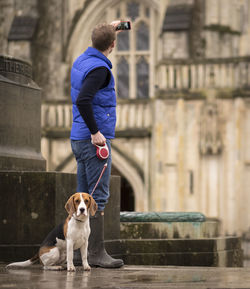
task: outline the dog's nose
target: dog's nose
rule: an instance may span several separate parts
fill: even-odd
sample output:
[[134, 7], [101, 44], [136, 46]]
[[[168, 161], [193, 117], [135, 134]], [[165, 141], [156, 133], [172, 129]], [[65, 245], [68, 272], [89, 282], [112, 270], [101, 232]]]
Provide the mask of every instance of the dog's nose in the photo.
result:
[[80, 212], [83, 213], [84, 213], [85, 209], [84, 208], [80, 208]]

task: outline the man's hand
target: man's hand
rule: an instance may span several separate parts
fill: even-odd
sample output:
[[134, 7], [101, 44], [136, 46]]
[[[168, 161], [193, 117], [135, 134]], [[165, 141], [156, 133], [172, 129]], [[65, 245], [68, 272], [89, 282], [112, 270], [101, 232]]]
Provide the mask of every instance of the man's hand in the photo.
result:
[[115, 28], [119, 25], [121, 21], [120, 20], [116, 20], [114, 21], [113, 21], [109, 24], [111, 25], [115, 27]]
[[[121, 22], [121, 20], [116, 20], [114, 22], [113, 20], [110, 24], [110, 25], [114, 26], [115, 30], [116, 28]], [[116, 33], [118, 34], [123, 31], [121, 30], [116, 30]]]
[[106, 141], [106, 139], [100, 131], [99, 131], [95, 134], [91, 135], [92, 144], [96, 145], [100, 145], [101, 146], [105, 145]]

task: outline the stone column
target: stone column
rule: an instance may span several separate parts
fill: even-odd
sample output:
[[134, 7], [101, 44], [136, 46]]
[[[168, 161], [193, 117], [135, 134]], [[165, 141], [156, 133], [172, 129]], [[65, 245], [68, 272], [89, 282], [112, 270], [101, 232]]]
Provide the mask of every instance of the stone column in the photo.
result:
[[0, 56], [0, 131], [1, 135], [0, 142], [0, 170], [21, 170], [44, 171], [46, 167], [46, 163], [41, 154], [41, 89], [36, 85], [32, 79], [32, 69], [29, 63], [19, 59], [4, 56]]

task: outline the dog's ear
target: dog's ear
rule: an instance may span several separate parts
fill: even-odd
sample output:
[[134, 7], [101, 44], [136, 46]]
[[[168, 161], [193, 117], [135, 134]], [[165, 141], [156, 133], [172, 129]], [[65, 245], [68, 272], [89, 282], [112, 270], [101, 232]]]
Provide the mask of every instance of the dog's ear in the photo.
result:
[[75, 211], [76, 211], [75, 209], [74, 200], [75, 194], [71, 196], [68, 200], [65, 205], [65, 208], [69, 215], [72, 216]]
[[90, 212], [91, 216], [94, 216], [98, 208], [98, 206], [92, 196], [89, 196], [90, 203], [90, 207], [88, 208], [90, 208]]

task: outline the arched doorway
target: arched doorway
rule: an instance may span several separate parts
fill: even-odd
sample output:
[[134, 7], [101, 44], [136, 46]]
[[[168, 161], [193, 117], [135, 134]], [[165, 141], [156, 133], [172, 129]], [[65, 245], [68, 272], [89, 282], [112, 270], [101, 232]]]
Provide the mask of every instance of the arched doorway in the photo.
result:
[[111, 174], [114, 175], [119, 175], [121, 178], [121, 193], [120, 210], [123, 211], [134, 211], [135, 209], [135, 201], [134, 192], [132, 187], [128, 181], [114, 165], [112, 165], [112, 169]]

